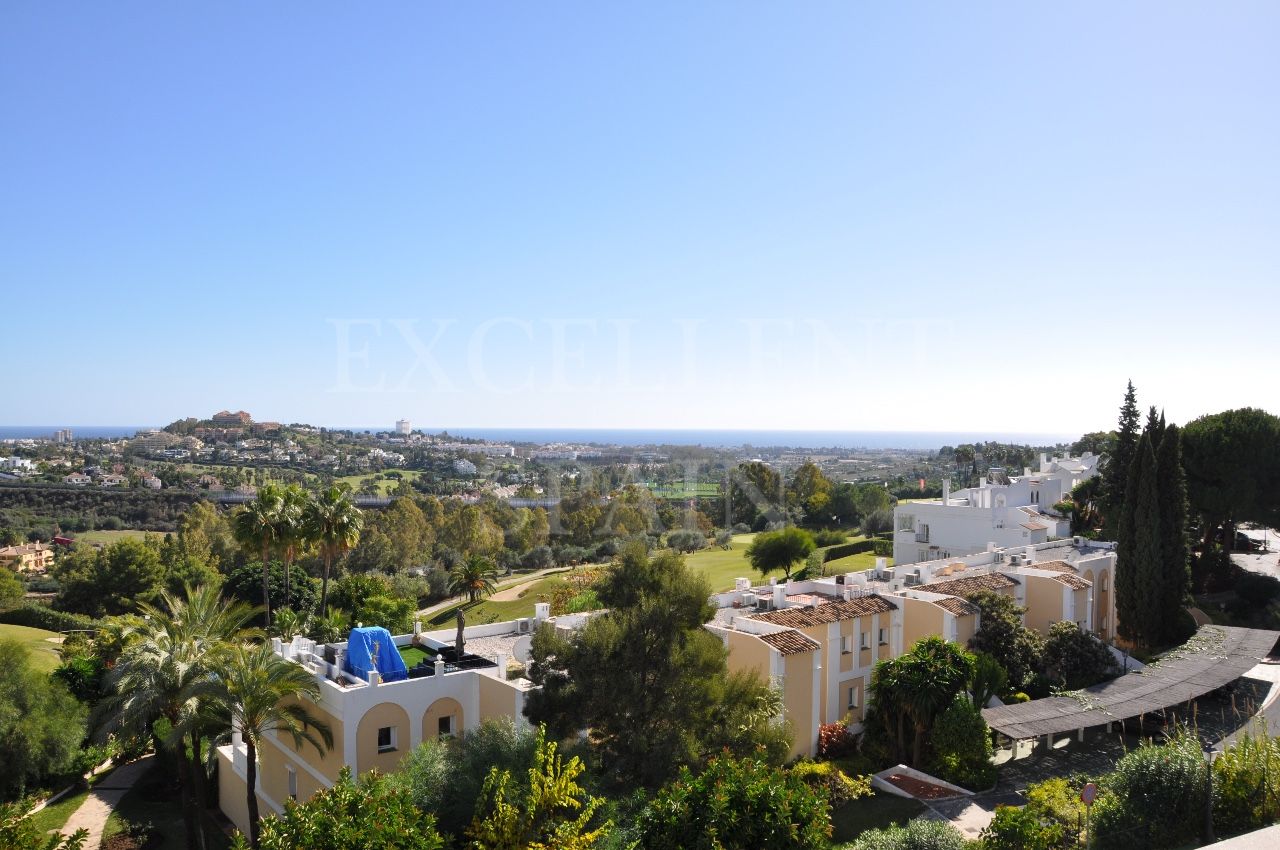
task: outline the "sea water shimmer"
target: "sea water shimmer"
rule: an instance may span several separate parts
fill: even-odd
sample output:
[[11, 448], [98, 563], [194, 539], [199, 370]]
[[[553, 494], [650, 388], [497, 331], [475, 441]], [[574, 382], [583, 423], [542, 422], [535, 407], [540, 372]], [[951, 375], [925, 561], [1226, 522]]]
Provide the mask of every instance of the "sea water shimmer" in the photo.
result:
[[[992, 441], [1047, 446], [1075, 441], [1080, 435], [1019, 433], [850, 431], [648, 429], [507, 428], [495, 427], [453, 428], [423, 427], [428, 434], [447, 430], [451, 436], [517, 443], [563, 443], [637, 446], [648, 445], [698, 445], [715, 448], [729, 448], [741, 446], [802, 448], [935, 449], [945, 445]], [[368, 427], [352, 430], [373, 430]]]
[[[1046, 446], [1074, 441], [1079, 435], [1022, 433], [852, 431], [643, 429], [510, 428], [494, 427], [452, 428], [429, 426], [420, 430], [434, 434], [446, 431], [453, 436], [504, 442], [541, 444], [558, 443], [640, 446], [649, 445], [699, 445], [713, 448], [752, 447], [791, 447], [803, 449], [841, 448], [926, 450], [948, 445], [991, 441]], [[50, 425], [46, 426], [0, 426], [0, 439], [50, 438], [57, 429], [69, 427], [76, 438], [110, 438], [129, 437], [151, 426]], [[373, 432], [391, 430], [386, 426], [331, 426], [338, 429]]]

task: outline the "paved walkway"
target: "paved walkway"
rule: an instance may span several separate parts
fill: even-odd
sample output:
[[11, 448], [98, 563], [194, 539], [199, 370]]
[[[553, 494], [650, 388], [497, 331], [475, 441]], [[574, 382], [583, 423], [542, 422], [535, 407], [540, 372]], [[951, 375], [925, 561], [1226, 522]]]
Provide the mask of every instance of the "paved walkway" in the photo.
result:
[[136, 761], [118, 768], [104, 779], [94, 788], [85, 801], [70, 817], [60, 832], [69, 835], [82, 828], [90, 832], [83, 846], [91, 850], [99, 848], [106, 823], [111, 813], [125, 795], [152, 765], [154, 756], [148, 755]]

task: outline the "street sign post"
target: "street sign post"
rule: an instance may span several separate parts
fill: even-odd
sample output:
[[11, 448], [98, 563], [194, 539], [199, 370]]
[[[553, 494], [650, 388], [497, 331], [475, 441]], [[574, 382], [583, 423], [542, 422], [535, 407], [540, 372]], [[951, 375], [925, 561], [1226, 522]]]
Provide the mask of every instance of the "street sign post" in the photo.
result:
[[1098, 789], [1095, 783], [1089, 782], [1081, 789], [1080, 798], [1086, 807], [1086, 816], [1085, 820], [1086, 836], [1086, 850], [1091, 850], [1091, 808], [1096, 799]]

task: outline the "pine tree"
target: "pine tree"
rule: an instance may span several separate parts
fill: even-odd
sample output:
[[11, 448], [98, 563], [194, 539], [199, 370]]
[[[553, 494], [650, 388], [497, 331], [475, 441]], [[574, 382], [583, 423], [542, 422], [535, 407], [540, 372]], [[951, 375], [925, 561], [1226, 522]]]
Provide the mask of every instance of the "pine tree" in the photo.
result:
[[1160, 642], [1168, 643], [1180, 637], [1175, 627], [1190, 589], [1188, 518], [1188, 492], [1183, 468], [1180, 431], [1176, 425], [1169, 425], [1164, 430], [1157, 456], [1157, 482], [1162, 550], [1161, 613], [1162, 632]]
[[1119, 515], [1123, 508], [1130, 467], [1135, 456], [1138, 439], [1139, 414], [1136, 402], [1136, 391], [1129, 380], [1120, 413], [1115, 442], [1103, 473], [1102, 503], [1104, 519], [1109, 530], [1118, 529]]

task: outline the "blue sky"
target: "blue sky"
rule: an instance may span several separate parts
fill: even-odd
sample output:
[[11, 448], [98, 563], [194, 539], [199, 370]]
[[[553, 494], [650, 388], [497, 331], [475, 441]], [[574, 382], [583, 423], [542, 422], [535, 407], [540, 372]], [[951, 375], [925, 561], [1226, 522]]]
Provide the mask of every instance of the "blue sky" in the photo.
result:
[[701, 427], [1074, 432], [1111, 426], [1127, 379], [1176, 421], [1243, 404], [1280, 410], [1275, 348], [1280, 286], [1280, 7], [1273, 3], [890, 4], [652, 3], [334, 4], [6, 4], [0, 11], [0, 187], [0, 284], [5, 312], [0, 423], [158, 423], [228, 407], [283, 421], [388, 424], [399, 416], [430, 426]]

